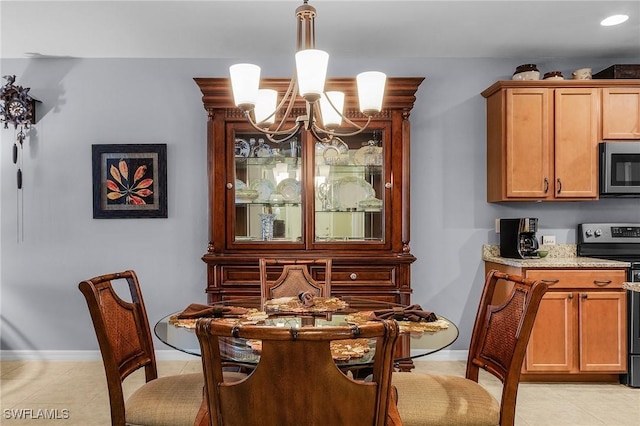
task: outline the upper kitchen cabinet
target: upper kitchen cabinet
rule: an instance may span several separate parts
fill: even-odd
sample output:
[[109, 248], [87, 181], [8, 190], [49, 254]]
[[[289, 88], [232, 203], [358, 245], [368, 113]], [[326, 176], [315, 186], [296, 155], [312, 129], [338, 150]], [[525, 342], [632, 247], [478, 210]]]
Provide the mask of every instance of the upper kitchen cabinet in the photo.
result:
[[[259, 258], [332, 258], [332, 293], [338, 296], [348, 295], [404, 304], [411, 300], [410, 266], [415, 260], [409, 245], [410, 126], [409, 116], [415, 100], [415, 93], [423, 78], [391, 78], [387, 80], [383, 109], [363, 132], [319, 143], [310, 132], [303, 130], [293, 138], [279, 143], [271, 141], [248, 123], [241, 110], [234, 105], [229, 79], [220, 78], [196, 78], [208, 116], [207, 133], [207, 155], [209, 196], [208, 249], [202, 258], [207, 265], [208, 277], [206, 292], [209, 302], [260, 294]], [[359, 113], [355, 79], [328, 79], [327, 90], [345, 91], [345, 117], [362, 126], [367, 118]], [[306, 105], [299, 98], [286, 118], [286, 127], [292, 127], [299, 116], [306, 115]], [[284, 93], [288, 86], [288, 79], [264, 79], [263, 84]], [[323, 280], [324, 269], [313, 267], [311, 273], [316, 279]], [[267, 274], [280, 275], [275, 265]]]
[[613, 140], [640, 139], [640, 87], [615, 87], [615, 88], [602, 88], [602, 136], [604, 140]]
[[[629, 135], [632, 129], [639, 129], [630, 122], [638, 122], [640, 80], [575, 80], [557, 81], [543, 80], [539, 81], [499, 81], [481, 93], [487, 100], [487, 202], [514, 201], [561, 201], [592, 200], [598, 198], [598, 143], [602, 140], [604, 122], [608, 122], [609, 129], [625, 129]], [[630, 94], [636, 91], [635, 106], [634, 99]], [[622, 130], [609, 133], [619, 135]], [[617, 98], [613, 93], [620, 94]]]

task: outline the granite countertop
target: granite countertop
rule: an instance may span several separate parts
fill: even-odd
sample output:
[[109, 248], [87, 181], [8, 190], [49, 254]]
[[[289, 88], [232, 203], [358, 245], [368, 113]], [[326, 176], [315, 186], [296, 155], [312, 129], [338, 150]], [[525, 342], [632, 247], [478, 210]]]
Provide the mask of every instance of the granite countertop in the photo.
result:
[[623, 288], [624, 288], [631, 291], [640, 292], [640, 282], [624, 282], [623, 284]]
[[[626, 262], [586, 257], [580, 257], [576, 255], [576, 244], [560, 244], [551, 246], [547, 245], [540, 246], [540, 250], [548, 250], [549, 254], [545, 258], [525, 259], [515, 259], [500, 257], [499, 245], [483, 245], [483, 261], [496, 263], [521, 268], [626, 268], [630, 267], [630, 263]], [[632, 284], [640, 284], [640, 283], [629, 283]]]

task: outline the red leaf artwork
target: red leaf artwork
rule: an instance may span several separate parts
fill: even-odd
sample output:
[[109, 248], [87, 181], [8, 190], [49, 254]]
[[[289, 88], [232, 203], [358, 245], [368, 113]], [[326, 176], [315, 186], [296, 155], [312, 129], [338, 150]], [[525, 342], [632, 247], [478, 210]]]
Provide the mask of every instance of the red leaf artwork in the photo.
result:
[[151, 196], [154, 192], [148, 187], [152, 187], [154, 180], [151, 178], [145, 178], [148, 169], [146, 165], [142, 165], [138, 166], [134, 174], [132, 182], [129, 179], [129, 159], [120, 159], [117, 168], [112, 164], [109, 169], [109, 175], [106, 180], [107, 194], [107, 198], [114, 201], [119, 200], [125, 204], [134, 205], [142, 205], [147, 204], [144, 198]]

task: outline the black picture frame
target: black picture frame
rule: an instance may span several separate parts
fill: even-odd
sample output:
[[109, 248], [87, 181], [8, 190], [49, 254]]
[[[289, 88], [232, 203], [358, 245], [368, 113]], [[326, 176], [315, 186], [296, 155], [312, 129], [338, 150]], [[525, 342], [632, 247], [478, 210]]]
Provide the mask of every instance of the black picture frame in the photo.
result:
[[92, 151], [93, 216], [96, 219], [127, 218], [167, 218], [167, 144], [93, 144]]

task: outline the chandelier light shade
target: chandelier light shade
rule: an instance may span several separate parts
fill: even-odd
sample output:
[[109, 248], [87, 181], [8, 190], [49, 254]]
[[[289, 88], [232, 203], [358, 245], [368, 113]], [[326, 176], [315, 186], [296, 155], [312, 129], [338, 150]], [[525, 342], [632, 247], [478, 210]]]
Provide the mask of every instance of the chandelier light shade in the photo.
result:
[[366, 115], [369, 115], [381, 112], [386, 82], [386, 75], [383, 73], [375, 71], [359, 73], [356, 78], [357, 82], [359, 102], [361, 112]]
[[315, 49], [306, 49], [299, 51], [295, 54], [296, 68], [300, 96], [309, 102], [314, 102], [319, 99], [324, 90], [324, 86], [326, 78], [326, 73], [328, 65], [329, 55], [327, 52]]
[[339, 127], [342, 123], [345, 95], [343, 92], [335, 91], [331, 91], [324, 93], [320, 99], [320, 107], [323, 123], [326, 128], [331, 129]]
[[275, 123], [275, 114], [277, 103], [277, 91], [272, 89], [258, 89], [258, 96], [254, 111], [255, 120], [258, 125], [263, 125], [267, 127]]
[[260, 67], [252, 64], [241, 63], [230, 66], [230, 74], [235, 105], [244, 110], [252, 110], [257, 103], [260, 78]]
[[[252, 64], [237, 64], [230, 67], [230, 75], [234, 102], [237, 107], [244, 111], [246, 118], [253, 128], [265, 135], [268, 140], [279, 143], [292, 139], [303, 129], [309, 131], [315, 139], [321, 142], [328, 142], [334, 137], [357, 135], [367, 128], [373, 116], [382, 110], [386, 81], [386, 74], [376, 71], [364, 72], [357, 76], [357, 87], [360, 110], [368, 120], [361, 126], [344, 116], [345, 95], [341, 92], [325, 92], [329, 54], [324, 51], [315, 49], [315, 26], [314, 21], [317, 10], [308, 4], [308, 0], [303, 0], [303, 4], [296, 9], [297, 25], [297, 50], [295, 56], [296, 71], [289, 82], [289, 86], [278, 104], [279, 94], [273, 90], [260, 88], [260, 67]], [[293, 127], [285, 128], [285, 122], [293, 108], [298, 94], [306, 101], [306, 115], [298, 116]], [[352, 128], [345, 132], [337, 131], [345, 122]], [[276, 125], [276, 117], [279, 121]]]

